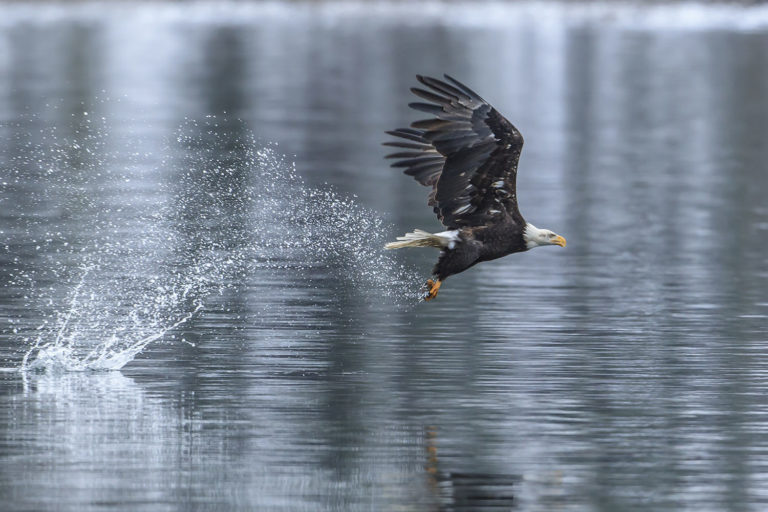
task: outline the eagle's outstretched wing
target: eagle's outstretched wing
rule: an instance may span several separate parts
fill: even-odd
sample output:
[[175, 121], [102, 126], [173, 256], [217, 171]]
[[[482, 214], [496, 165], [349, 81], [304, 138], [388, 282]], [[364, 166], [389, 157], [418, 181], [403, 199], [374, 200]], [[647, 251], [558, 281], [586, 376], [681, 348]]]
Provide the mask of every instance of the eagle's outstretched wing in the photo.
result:
[[517, 223], [524, 223], [517, 206], [516, 187], [517, 165], [524, 141], [519, 131], [495, 109], [469, 88], [445, 74], [446, 82], [433, 78], [417, 75], [417, 79], [431, 90], [412, 88], [411, 92], [431, 103], [410, 103], [410, 107], [430, 114], [434, 117], [412, 123], [411, 128], [394, 130], [386, 133], [409, 140], [389, 142], [384, 144], [406, 150], [390, 154], [387, 158], [399, 159], [391, 166], [405, 168], [405, 173], [412, 176], [423, 185], [432, 187], [428, 203], [434, 210], [441, 222], [449, 229], [471, 226], [486, 225], [500, 219], [505, 212]]

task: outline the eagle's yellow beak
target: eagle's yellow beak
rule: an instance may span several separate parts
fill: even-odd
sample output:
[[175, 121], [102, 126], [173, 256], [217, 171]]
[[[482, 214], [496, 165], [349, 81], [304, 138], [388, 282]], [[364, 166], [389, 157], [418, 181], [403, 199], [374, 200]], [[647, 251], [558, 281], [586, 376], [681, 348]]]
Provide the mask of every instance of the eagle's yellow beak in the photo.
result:
[[566, 239], [563, 237], [558, 235], [553, 239], [552, 239], [551, 243], [554, 244], [564, 247], [566, 246]]

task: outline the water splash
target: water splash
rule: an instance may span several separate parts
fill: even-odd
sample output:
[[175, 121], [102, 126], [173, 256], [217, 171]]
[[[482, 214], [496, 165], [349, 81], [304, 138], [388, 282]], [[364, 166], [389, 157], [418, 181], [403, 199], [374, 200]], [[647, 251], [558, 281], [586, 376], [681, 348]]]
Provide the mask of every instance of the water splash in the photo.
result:
[[[154, 303], [148, 305], [138, 304], [121, 314], [116, 311], [119, 306], [97, 294], [107, 292], [106, 288], [115, 284], [95, 281], [106, 272], [102, 266], [83, 266], [80, 280], [71, 291], [68, 303], [64, 309], [57, 313], [55, 321], [50, 325], [44, 325], [34, 343], [25, 353], [20, 366], [21, 371], [32, 370], [71, 371], [120, 369], [151, 343], [158, 340], [190, 319], [203, 308], [204, 293], [200, 290], [206, 281], [199, 276], [185, 275], [189, 282], [183, 284], [183, 288], [172, 289], [167, 285], [161, 286], [153, 297], [145, 291], [141, 292], [143, 300], [154, 299]], [[184, 307], [190, 298], [193, 306]]]
[[254, 151], [254, 161], [260, 172], [254, 175], [257, 179], [251, 184], [249, 197], [251, 230], [259, 233], [258, 237], [249, 241], [244, 248], [247, 259], [259, 262], [257, 268], [291, 268], [297, 270], [308, 270], [319, 266], [336, 268], [338, 279], [349, 279], [358, 290], [372, 289], [393, 301], [412, 303], [421, 298], [419, 287], [423, 279], [416, 271], [401, 264], [391, 253], [381, 250], [396, 230], [373, 211], [363, 207], [352, 198], [339, 193], [327, 187], [321, 189], [307, 186], [296, 171], [295, 165], [269, 147]]
[[[155, 168], [145, 166], [153, 155], [141, 154], [141, 165], [126, 166], [115, 150], [105, 150], [96, 136], [79, 145], [89, 155], [72, 168], [72, 141], [63, 141], [45, 155], [31, 151], [37, 165], [44, 164], [47, 179], [58, 180], [57, 199], [64, 203], [74, 194], [77, 207], [64, 206], [68, 224], [38, 220], [27, 224], [27, 235], [34, 240], [37, 266], [16, 273], [10, 284], [32, 290], [26, 295], [28, 306], [44, 311], [45, 322], [26, 338], [29, 347], [21, 360], [20, 370], [55, 370], [120, 369], [153, 342], [171, 339], [182, 326], [205, 308], [209, 296], [243, 284], [247, 276], [287, 271], [297, 273], [310, 285], [318, 267], [344, 281], [345, 288], [357, 288], [361, 297], [386, 298], [393, 304], [411, 305], [418, 300], [421, 279], [416, 271], [401, 264], [381, 248], [394, 231], [379, 215], [333, 189], [307, 187], [292, 164], [272, 146], [260, 144], [243, 129], [232, 135], [230, 121], [210, 117], [203, 122], [189, 121], [179, 129], [174, 142]], [[264, 307], [289, 307], [277, 302]]]

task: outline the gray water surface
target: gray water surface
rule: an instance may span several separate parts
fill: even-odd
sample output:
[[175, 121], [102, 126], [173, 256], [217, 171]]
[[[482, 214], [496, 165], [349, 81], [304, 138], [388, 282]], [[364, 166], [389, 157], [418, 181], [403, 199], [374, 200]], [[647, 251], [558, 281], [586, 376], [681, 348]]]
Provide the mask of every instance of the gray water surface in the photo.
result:
[[[4, 5], [0, 29], [0, 366], [0, 501], [2, 510], [521, 510], [554, 511], [765, 510], [768, 506], [768, 267], [768, 144], [768, 15], [763, 7], [659, 6], [647, 10], [589, 4], [460, 4], [447, 14], [442, 4], [196, 4]], [[382, 244], [412, 228], [439, 230], [422, 188], [384, 162], [383, 131], [406, 125], [417, 116], [407, 108], [415, 73], [439, 75], [445, 71], [470, 85], [514, 122], [526, 139], [518, 182], [521, 209], [528, 221], [566, 236], [568, 248], [544, 248], [480, 265], [447, 281], [434, 302], [418, 304], [415, 294], [437, 256], [427, 250], [384, 254]], [[34, 343], [55, 347], [42, 371], [16, 372]], [[146, 340], [138, 355], [123, 351]]]

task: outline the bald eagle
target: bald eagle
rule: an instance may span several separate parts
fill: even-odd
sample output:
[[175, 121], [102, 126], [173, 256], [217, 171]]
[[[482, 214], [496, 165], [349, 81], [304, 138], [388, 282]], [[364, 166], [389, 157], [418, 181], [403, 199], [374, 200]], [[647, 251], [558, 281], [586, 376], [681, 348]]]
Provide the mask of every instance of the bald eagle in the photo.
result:
[[416, 79], [428, 89], [412, 88], [411, 92], [430, 103], [418, 102], [408, 104], [411, 108], [429, 114], [430, 118], [412, 123], [410, 127], [386, 132], [404, 140], [383, 143], [400, 150], [387, 156], [396, 160], [391, 166], [404, 169], [405, 174], [412, 176], [421, 184], [432, 188], [427, 201], [447, 230], [435, 234], [417, 229], [386, 245], [386, 250], [408, 247], [433, 247], [440, 250], [439, 258], [426, 285], [424, 300], [435, 298], [443, 281], [450, 276], [462, 272], [478, 263], [529, 250], [537, 246], [554, 245], [565, 247], [566, 239], [548, 229], [540, 229], [525, 221], [518, 208], [516, 190], [517, 165], [524, 142], [521, 133], [494, 108], [468, 87], [447, 75], [445, 81], [419, 75]]

